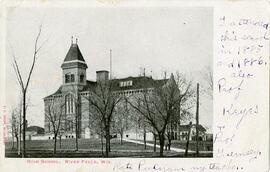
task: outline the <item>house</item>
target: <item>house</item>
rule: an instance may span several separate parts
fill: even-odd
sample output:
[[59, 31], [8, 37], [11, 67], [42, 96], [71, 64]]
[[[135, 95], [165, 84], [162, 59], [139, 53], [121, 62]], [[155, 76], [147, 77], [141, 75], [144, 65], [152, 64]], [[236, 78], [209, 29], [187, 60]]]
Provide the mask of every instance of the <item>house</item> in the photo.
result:
[[[188, 132], [190, 131], [189, 141], [190, 140], [194, 140], [195, 142], [196, 138], [196, 124], [192, 124], [191, 126], [187, 124], [188, 125], [180, 125], [180, 140], [186, 141], [188, 137]], [[206, 139], [206, 130], [203, 126], [199, 124], [198, 127], [199, 134], [198, 135], [199, 141], [205, 141]]]
[[44, 128], [37, 126], [30, 126], [26, 128], [26, 134], [25, 132], [26, 136], [26, 140], [39, 140], [39, 137], [43, 137], [45, 132]]

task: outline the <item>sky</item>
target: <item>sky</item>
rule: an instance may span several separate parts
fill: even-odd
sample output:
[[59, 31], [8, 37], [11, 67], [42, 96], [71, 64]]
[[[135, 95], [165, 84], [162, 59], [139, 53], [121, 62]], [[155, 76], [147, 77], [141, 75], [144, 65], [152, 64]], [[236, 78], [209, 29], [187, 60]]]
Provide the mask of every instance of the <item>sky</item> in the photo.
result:
[[[212, 40], [213, 36], [212, 16], [213, 14], [212, 8], [206, 7], [174, 7], [101, 7], [37, 8], [26, 7], [22, 8], [10, 8], [8, 12], [6, 27], [7, 32], [6, 37], [6, 103], [9, 111], [18, 106], [20, 90], [15, 73], [12, 67], [12, 54], [15, 54], [17, 60], [25, 81], [32, 61], [34, 46], [34, 40], [38, 32], [38, 28], [42, 23], [42, 31], [40, 39], [40, 44], [47, 40], [38, 55], [36, 65], [33, 72], [27, 96], [30, 103], [27, 113], [27, 118], [30, 125], [44, 126], [44, 107], [43, 98], [48, 95], [56, 91], [62, 83], [62, 72], [61, 65], [70, 46], [71, 42], [71, 36], [78, 38], [78, 44], [84, 58], [88, 66], [87, 75], [87, 80], [95, 80], [96, 71], [101, 70], [109, 70], [109, 56], [110, 48], [112, 51], [112, 73], [114, 78], [121, 78], [131, 76], [139, 76], [142, 68], [145, 68], [146, 75], [150, 75], [156, 79], [163, 79], [165, 70], [168, 76], [177, 71], [184, 74], [190, 79], [201, 84], [202, 89], [206, 88], [206, 83], [203, 75], [207, 68], [212, 68], [213, 48]], [[200, 123], [208, 128], [212, 132], [213, 112], [212, 98], [206, 94], [200, 94]]]

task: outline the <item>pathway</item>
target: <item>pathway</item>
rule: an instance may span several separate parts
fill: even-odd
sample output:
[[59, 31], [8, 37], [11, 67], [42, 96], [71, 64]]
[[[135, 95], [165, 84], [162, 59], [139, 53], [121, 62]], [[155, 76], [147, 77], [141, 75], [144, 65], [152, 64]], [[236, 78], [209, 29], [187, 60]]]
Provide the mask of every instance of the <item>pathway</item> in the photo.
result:
[[[134, 140], [123, 138], [124, 141], [135, 143], [144, 145], [144, 142], [140, 141]], [[185, 149], [183, 149], [171, 147], [170, 149], [173, 151], [178, 152], [185, 152]], [[154, 144], [148, 143], [145, 144], [148, 146], [154, 147]], [[160, 148], [160, 146], [158, 145], [155, 146], [158, 148]], [[190, 150], [189, 150], [189, 152], [195, 152]]]

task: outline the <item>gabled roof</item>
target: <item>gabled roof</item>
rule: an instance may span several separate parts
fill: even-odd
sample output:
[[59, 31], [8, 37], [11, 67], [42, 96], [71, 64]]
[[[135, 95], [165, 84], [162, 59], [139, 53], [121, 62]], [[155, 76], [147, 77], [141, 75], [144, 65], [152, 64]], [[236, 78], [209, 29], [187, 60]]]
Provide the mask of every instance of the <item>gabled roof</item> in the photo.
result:
[[85, 62], [85, 61], [80, 50], [78, 46], [78, 44], [71, 44], [70, 48], [64, 60], [64, 62], [72, 61], [77, 60]]
[[[188, 131], [189, 129], [189, 125], [180, 125], [180, 130], [183, 131]], [[207, 130], [200, 124], [198, 126], [198, 130], [204, 132]], [[196, 127], [196, 124], [192, 124], [192, 127]]]
[[26, 128], [27, 129], [25, 130], [30, 132], [31, 131], [35, 131], [39, 134], [43, 134], [44, 132], [44, 128], [37, 126], [30, 126]]

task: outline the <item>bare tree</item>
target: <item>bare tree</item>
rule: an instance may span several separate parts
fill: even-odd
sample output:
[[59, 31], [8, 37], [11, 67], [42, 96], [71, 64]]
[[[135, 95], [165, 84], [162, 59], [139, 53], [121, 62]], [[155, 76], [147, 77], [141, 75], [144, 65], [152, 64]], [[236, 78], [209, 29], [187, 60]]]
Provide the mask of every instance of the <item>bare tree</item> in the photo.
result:
[[116, 112], [114, 116], [114, 126], [113, 130], [120, 135], [120, 143], [122, 146], [123, 142], [123, 137], [124, 131], [126, 127], [126, 118], [125, 120], [126, 116], [125, 115], [127, 114], [125, 109], [124, 109], [121, 107], [117, 107], [116, 110]]
[[102, 156], [104, 156], [104, 128], [103, 124], [104, 124], [102, 120], [103, 120], [101, 115], [96, 115], [99, 113], [96, 108], [93, 108], [93, 105], [92, 105], [90, 100], [93, 95], [91, 92], [87, 92], [87, 94], [82, 94], [82, 98], [86, 99], [88, 103], [88, 108], [84, 109], [87, 111], [88, 111], [88, 121], [89, 119], [88, 126], [89, 128], [91, 133], [94, 133], [98, 135], [100, 139], [101, 147]]
[[25, 137], [27, 136], [25, 135], [26, 129], [26, 100], [28, 88], [33, 71], [35, 66], [37, 57], [39, 52], [47, 40], [45, 41], [39, 46], [39, 41], [41, 34], [42, 29], [42, 25], [40, 25], [37, 36], [36, 37], [34, 43], [34, 51], [32, 59], [32, 63], [25, 83], [24, 79], [23, 81], [21, 69], [19, 67], [14, 52], [12, 52], [13, 60], [13, 66], [17, 79], [18, 83], [19, 83], [22, 95], [22, 113], [23, 131], [23, 152], [22, 157], [25, 157], [26, 155]]
[[174, 138], [173, 134], [174, 132], [174, 128], [178, 128], [178, 133], [180, 133], [180, 128], [181, 122], [185, 122], [189, 121], [192, 117], [192, 113], [190, 111], [194, 108], [195, 104], [195, 92], [193, 88], [192, 87], [192, 81], [188, 79], [185, 75], [181, 74], [178, 72], [176, 72], [176, 77], [174, 77], [175, 83], [177, 86], [179, 91], [178, 106], [175, 106], [172, 112], [174, 113], [170, 116], [169, 122], [166, 131], [166, 135], [168, 139], [168, 150], [170, 150], [171, 144], [172, 139]]
[[115, 109], [114, 122], [114, 128], [113, 130], [120, 135], [120, 143], [122, 146], [123, 142], [123, 139], [124, 131], [128, 128], [129, 124], [129, 122], [131, 114], [131, 110], [129, 105], [127, 101], [128, 100], [124, 98], [120, 101], [122, 102], [118, 104]]
[[165, 138], [168, 126], [173, 120], [175, 116], [180, 115], [180, 107], [182, 102], [183, 104], [184, 99], [188, 99], [189, 97], [188, 93], [192, 83], [186, 85], [185, 90], [180, 91], [179, 82], [178, 78], [176, 82], [172, 73], [170, 78], [166, 83], [159, 85], [152, 85], [152, 88], [148, 88], [144, 89], [142, 94], [138, 96], [133, 96], [133, 100], [129, 101], [130, 105], [140, 113], [144, 118], [146, 123], [151, 126], [158, 137], [160, 146], [160, 156], [163, 156]]
[[20, 132], [19, 131], [20, 125], [20, 121], [19, 116], [20, 118], [19, 112], [17, 108], [13, 108], [12, 110], [12, 114], [10, 120], [11, 128], [11, 132], [10, 130], [12, 137], [12, 149], [14, 149], [14, 144], [15, 140], [13, 139], [16, 139], [16, 147], [18, 150], [19, 144], [19, 136]]
[[[153, 98], [155, 93], [150, 93], [149, 91], [151, 90], [144, 89], [141, 95], [137, 95], [133, 96], [133, 99], [129, 99], [129, 103], [132, 107], [138, 111], [141, 116], [145, 117], [147, 123], [153, 127], [153, 128], [157, 133], [159, 137], [160, 145], [160, 156], [163, 156], [164, 136], [167, 123], [168, 120], [161, 115], [156, 112], [156, 108], [154, 104], [156, 103], [154, 98]], [[152, 90], [153, 92], [157, 90]]]
[[[92, 131], [93, 131], [99, 135], [101, 144], [101, 148], [102, 156], [104, 156], [104, 125], [102, 116], [98, 115], [92, 115], [98, 113], [96, 112], [94, 113], [89, 113], [89, 117], [91, 114], [91, 127], [90, 127]], [[93, 110], [92, 108], [89, 108], [89, 112], [92, 109]]]
[[105, 156], [107, 157], [109, 156], [110, 146], [110, 130], [115, 109], [116, 105], [120, 102], [121, 98], [121, 97], [113, 92], [113, 88], [114, 84], [113, 81], [109, 80], [104, 80], [106, 81], [100, 81], [97, 83], [97, 87], [91, 93], [90, 91], [91, 95], [87, 98], [90, 104], [96, 111], [96, 115], [98, 115], [102, 125], [103, 129], [105, 132], [106, 143], [105, 144], [106, 149], [105, 152]]
[[[47, 106], [45, 112], [45, 116], [49, 122], [48, 126], [49, 125], [52, 126], [52, 130], [54, 137], [54, 148], [53, 152], [55, 155], [56, 151], [57, 138], [59, 135], [59, 133], [62, 125], [64, 125], [63, 122], [63, 115], [65, 112], [64, 113], [65, 102], [62, 97], [58, 98], [54, 98]], [[50, 126], [49, 128], [51, 128]]]

